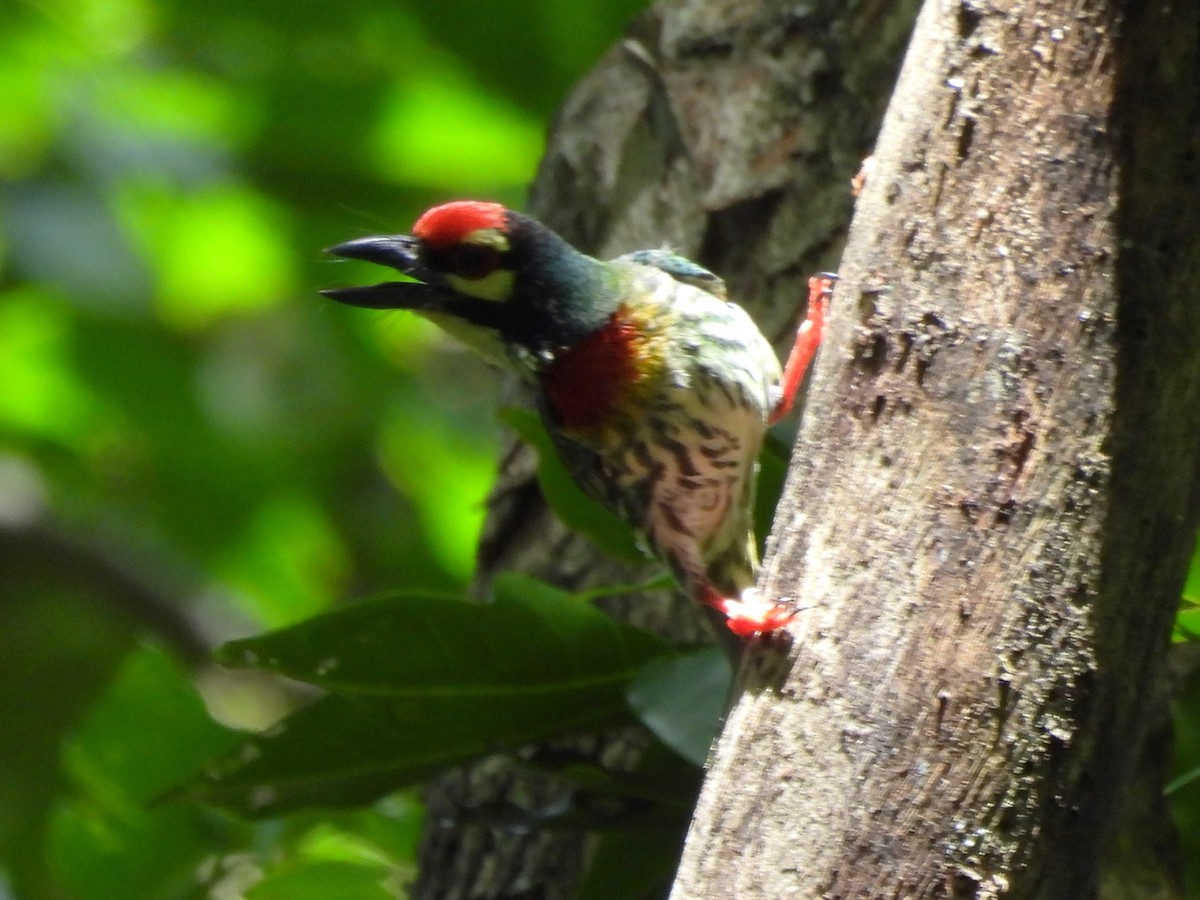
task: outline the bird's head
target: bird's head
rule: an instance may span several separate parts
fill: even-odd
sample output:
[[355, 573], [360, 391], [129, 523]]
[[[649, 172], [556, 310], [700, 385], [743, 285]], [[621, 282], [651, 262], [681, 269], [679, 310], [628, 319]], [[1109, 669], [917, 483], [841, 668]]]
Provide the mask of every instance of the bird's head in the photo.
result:
[[535, 220], [492, 202], [456, 201], [431, 208], [418, 218], [410, 235], [373, 236], [352, 240], [329, 248], [330, 254], [387, 266], [414, 280], [328, 290], [321, 293], [341, 303], [377, 309], [408, 309], [425, 316], [494, 361], [511, 364], [514, 347], [533, 355], [574, 343], [601, 326], [616, 307], [618, 290], [609, 267], [578, 251]]

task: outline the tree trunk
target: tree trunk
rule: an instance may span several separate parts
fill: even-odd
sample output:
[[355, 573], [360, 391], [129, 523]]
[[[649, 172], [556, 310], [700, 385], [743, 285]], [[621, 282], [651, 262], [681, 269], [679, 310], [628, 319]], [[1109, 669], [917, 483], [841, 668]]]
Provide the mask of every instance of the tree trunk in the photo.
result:
[[800, 599], [792, 643], [760, 643], [742, 669], [743, 694], [728, 720], [689, 835], [673, 898], [1178, 897], [1161, 797], [1165, 652], [1197, 521], [1200, 466], [1200, 205], [1195, 202], [1200, 172], [1200, 19], [1195, 2], [1155, 4], [1093, 0], [928, 0], [919, 20], [841, 265], [831, 332], [823, 349], [764, 572], [763, 593]]
[[[626, 40], [611, 51], [568, 99], [558, 117], [532, 194], [531, 211], [578, 246], [603, 256], [668, 244], [721, 274], [782, 350], [790, 342], [802, 304], [806, 274], [835, 261], [851, 208], [848, 180], [871, 145], [915, 13], [916, 1], [820, 0], [801, 5], [785, 0], [666, 0], [631, 25]], [[569, 801], [570, 786], [530, 775], [508, 757], [497, 757], [434, 781], [426, 793], [429, 815], [413, 897], [419, 900], [507, 897], [569, 898], [587, 862], [588, 840], [580, 833], [507, 828], [484, 821], [481, 811], [507, 805], [535, 816]], [[552, 518], [533, 480], [533, 454], [515, 443], [506, 451], [480, 551], [480, 589], [499, 571], [518, 569], [570, 588], [634, 582], [640, 575], [607, 559]], [[697, 640], [708, 632], [693, 603], [657, 596], [616, 598], [607, 605], [617, 614], [680, 640]], [[644, 738], [624, 733], [570, 747], [614, 768], [631, 765]]]

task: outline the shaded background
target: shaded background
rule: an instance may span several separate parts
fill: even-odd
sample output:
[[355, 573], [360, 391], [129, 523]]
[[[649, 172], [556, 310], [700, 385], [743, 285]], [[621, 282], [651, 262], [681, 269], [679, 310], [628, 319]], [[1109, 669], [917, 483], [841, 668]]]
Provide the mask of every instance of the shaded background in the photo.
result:
[[[205, 720], [183, 666], [200, 667], [195, 681], [223, 722], [255, 727], [281, 714], [289, 699], [247, 681], [222, 678], [199, 663], [209, 644], [307, 618], [337, 603], [398, 586], [455, 591], [467, 584], [497, 443], [495, 376], [411, 315], [346, 310], [316, 296], [317, 289], [376, 277], [368, 269], [323, 258], [319, 248], [362, 234], [405, 230], [425, 206], [471, 195], [521, 206], [553, 108], [645, 3], [637, 0], [503, 2], [362, 0], [347, 4], [145, 0], [11, 0], [0, 7], [0, 898], [240, 896], [253, 881], [252, 897], [381, 897], [380, 879], [404, 882], [420, 820], [419, 803], [403, 794], [367, 810], [248, 825], [188, 808], [144, 804], [221, 746], [228, 734]], [[1186, 778], [1200, 752], [1200, 730], [1193, 715], [1180, 718], [1180, 771]], [[1196, 782], [1177, 792], [1180, 821], [1200, 824]], [[168, 743], [140, 725], [157, 717], [181, 723]], [[1200, 573], [1194, 565], [1187, 596], [1200, 598]]]

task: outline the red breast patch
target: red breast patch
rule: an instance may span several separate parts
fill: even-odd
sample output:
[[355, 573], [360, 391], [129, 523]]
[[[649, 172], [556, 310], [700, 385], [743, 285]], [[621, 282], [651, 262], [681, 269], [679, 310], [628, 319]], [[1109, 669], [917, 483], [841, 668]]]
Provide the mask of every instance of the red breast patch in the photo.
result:
[[605, 326], [558, 355], [542, 375], [542, 384], [551, 408], [565, 429], [591, 429], [605, 424], [634, 383], [641, 377], [638, 361], [639, 328], [629, 317], [623, 306], [613, 315]]
[[504, 229], [506, 222], [506, 208], [499, 203], [478, 201], [453, 201], [429, 209], [417, 220], [412, 229], [414, 236], [431, 245], [441, 247], [457, 245], [471, 232], [484, 228], [495, 228]]

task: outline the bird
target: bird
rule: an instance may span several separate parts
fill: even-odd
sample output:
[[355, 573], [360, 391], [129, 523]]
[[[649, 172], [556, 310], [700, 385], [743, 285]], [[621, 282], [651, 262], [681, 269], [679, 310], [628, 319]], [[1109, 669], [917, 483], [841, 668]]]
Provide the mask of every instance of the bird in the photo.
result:
[[627, 523], [650, 552], [667, 566], [689, 597], [722, 613], [731, 632], [742, 637], [782, 629], [795, 615], [793, 604], [760, 597], [754, 587], [759, 563], [752, 521], [757, 459], [767, 428], [791, 409], [798, 388], [820, 344], [834, 275], [810, 278], [807, 312], [785, 367], [746, 310], [728, 299], [724, 280], [696, 263], [665, 249], [638, 250], [604, 261], [583, 253], [536, 219], [490, 201], [458, 200], [431, 207], [417, 219], [410, 233], [361, 237], [328, 248], [329, 255], [390, 267], [406, 279], [321, 291], [327, 298], [356, 307], [408, 310], [430, 320], [494, 364], [512, 372], [532, 386], [539, 415], [564, 466], [581, 489]]

